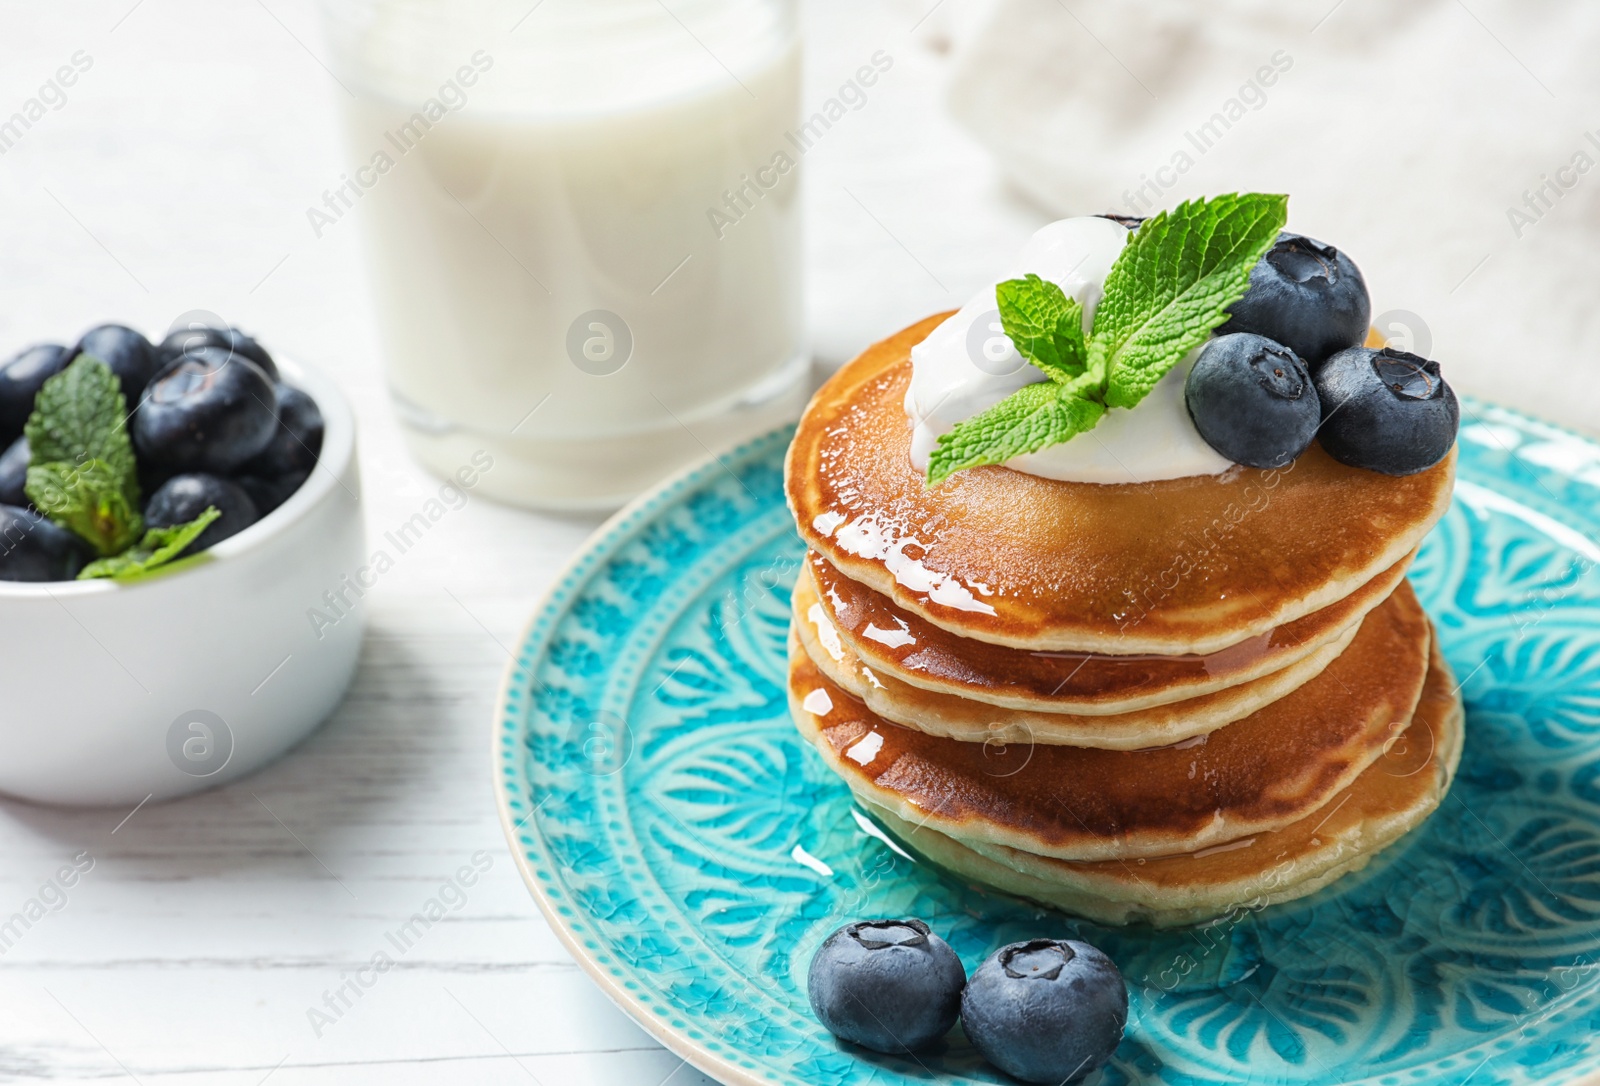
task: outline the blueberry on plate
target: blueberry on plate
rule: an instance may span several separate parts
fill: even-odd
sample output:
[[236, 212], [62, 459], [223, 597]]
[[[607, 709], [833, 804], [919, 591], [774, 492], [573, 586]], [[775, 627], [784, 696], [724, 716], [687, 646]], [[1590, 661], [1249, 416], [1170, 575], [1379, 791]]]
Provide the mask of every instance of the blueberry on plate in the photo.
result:
[[129, 409], [136, 405], [146, 386], [164, 361], [150, 342], [139, 332], [119, 324], [102, 324], [85, 332], [69, 354], [73, 359], [82, 354], [101, 360], [118, 379]]
[[259, 519], [258, 509], [248, 493], [234, 482], [210, 474], [188, 473], [173, 476], [151, 495], [145, 509], [146, 525], [151, 528], [163, 528], [188, 523], [202, 514], [209, 507], [215, 507], [220, 514], [185, 551], [186, 556], [196, 554], [247, 528]]
[[44, 582], [72, 580], [94, 556], [89, 545], [72, 532], [59, 526], [30, 510], [9, 505], [0, 505], [0, 580], [13, 581]]
[[31, 455], [27, 438], [23, 436], [16, 439], [0, 456], [0, 504], [27, 508], [30, 503], [25, 491], [26, 475]]
[[310, 396], [297, 388], [280, 383], [276, 387], [278, 420], [276, 429], [266, 448], [239, 469], [242, 473], [273, 479], [296, 473], [308, 473], [316, 465], [324, 435], [324, 422], [318, 407]]
[[275, 382], [279, 377], [278, 370], [271, 356], [256, 340], [234, 328], [202, 327], [179, 329], [169, 333], [159, 346], [158, 352], [168, 364], [182, 355], [207, 347], [220, 349], [243, 357], [255, 363]]
[[1408, 475], [1428, 469], [1446, 456], [1455, 440], [1459, 423], [1459, 405], [1452, 388], [1442, 379], [1439, 363], [1398, 349], [1353, 347], [1331, 357], [1319, 370], [1315, 379], [1324, 417], [1318, 437], [1325, 451], [1342, 463], [1391, 475]]
[[1216, 451], [1236, 463], [1259, 468], [1285, 467], [1305, 450], [1316, 435], [1321, 419], [1318, 393], [1305, 364], [1293, 351], [1263, 336], [1247, 333], [1235, 333], [1214, 338], [1206, 344], [1189, 372], [1184, 390], [1188, 412], [1202, 438]]
[[881, 1053], [900, 1054], [924, 1049], [946, 1034], [958, 1017], [965, 972], [955, 952], [919, 919], [855, 922], [833, 932], [816, 952], [809, 970], [808, 989], [811, 1006], [823, 1026], [840, 1038]]
[[0, 440], [8, 444], [20, 434], [33, 411], [35, 398], [45, 381], [65, 369], [72, 357], [66, 347], [54, 344], [41, 344], [27, 348], [0, 365]]
[[988, 1061], [1023, 1082], [1061, 1084], [1091, 1073], [1109, 1058], [1123, 1037], [1128, 1005], [1127, 992], [1119, 970], [1106, 955], [1091, 945], [1073, 940], [1040, 939], [1007, 945], [988, 958], [972, 976], [961, 999], [961, 1018], [967, 1036]]
[[1372, 309], [1363, 275], [1347, 255], [1336, 248], [1297, 234], [1284, 232], [1250, 272], [1248, 291], [1230, 309], [1230, 319], [1217, 330], [1219, 334], [1247, 332], [1265, 336], [1293, 350], [1313, 369], [1335, 352], [1364, 342]]
[[200, 347], [182, 355], [151, 382], [133, 418], [133, 440], [138, 454], [150, 462], [183, 471], [232, 472], [266, 449], [278, 427], [276, 393], [272, 382], [256, 363], [216, 347]]

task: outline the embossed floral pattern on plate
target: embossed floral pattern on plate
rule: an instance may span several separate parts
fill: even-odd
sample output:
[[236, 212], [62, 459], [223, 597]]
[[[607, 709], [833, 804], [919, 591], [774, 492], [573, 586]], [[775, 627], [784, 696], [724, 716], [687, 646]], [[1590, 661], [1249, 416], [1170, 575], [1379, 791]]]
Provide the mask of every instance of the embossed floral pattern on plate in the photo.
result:
[[1600, 1065], [1600, 571], [1600, 445], [1508, 411], [1468, 401], [1462, 431], [1461, 482], [1453, 508], [1425, 544], [1412, 575], [1468, 699], [1468, 735], [1460, 775], [1440, 813], [1367, 869], [1306, 900], [1179, 932], [1108, 930], [974, 888], [909, 859], [862, 815], [789, 724], [784, 687], [788, 593], [802, 553], [782, 500], [781, 465], [788, 434], [777, 432], [678, 478], [610, 522], [563, 577], [521, 641], [495, 720], [495, 774], [509, 837], [537, 901], [582, 966], [647, 1029], [697, 1066], [729, 1083], [1002, 1083], [956, 1031], [940, 1051], [902, 1060], [845, 1051], [811, 1019], [804, 992], [806, 964], [822, 937], [848, 918], [915, 914], [945, 933], [971, 969], [994, 947], [1026, 936], [1071, 935], [1098, 943], [1121, 964], [1132, 989], [1129, 1037], [1091, 1083], [1445, 1084], [1487, 1086], [1564, 1081]]

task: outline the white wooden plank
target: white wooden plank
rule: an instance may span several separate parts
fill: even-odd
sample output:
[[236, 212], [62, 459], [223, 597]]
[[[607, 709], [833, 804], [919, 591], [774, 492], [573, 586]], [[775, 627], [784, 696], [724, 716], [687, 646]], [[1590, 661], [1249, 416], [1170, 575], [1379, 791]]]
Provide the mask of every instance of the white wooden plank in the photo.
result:
[[[442, 520], [366, 597], [369, 637], [355, 687], [335, 718], [296, 751], [252, 779], [177, 803], [117, 811], [61, 812], [0, 800], [0, 923], [66, 860], [85, 851], [95, 864], [54, 910], [0, 955], [0, 1080], [102, 1083], [133, 1075], [148, 1086], [474, 1082], [586, 1086], [709, 1086], [651, 1040], [587, 982], [537, 914], [504, 846], [489, 790], [488, 725], [506, 655], [548, 584], [601, 518], [532, 515], [474, 499]], [[180, 312], [205, 306], [259, 333], [274, 349], [334, 373], [358, 414], [366, 521], [373, 542], [416, 510], [438, 487], [406, 457], [387, 402], [354, 221], [313, 239], [303, 214], [343, 168], [333, 105], [341, 93], [312, 56], [320, 49], [312, 0], [222, 6], [200, 0], [92, 0], [76, 5], [9, 5], [0, 10], [0, 100], [19, 101], [78, 48], [95, 61], [67, 102], [0, 159], [0, 198], [8, 209], [0, 253], [0, 351], [117, 318], [158, 333]], [[871, 205], [892, 198], [896, 228], [953, 292], [990, 263], [965, 257], [1009, 252], [1038, 216], [993, 196], [983, 156], [933, 109], [941, 63], [905, 35], [916, 13], [829, 1], [807, 5], [807, 101], [819, 102], [878, 47], [890, 50], [897, 66], [877, 96], [806, 157], [812, 320], [821, 354], [835, 363], [897, 319], [950, 303], [888, 238], [872, 237], [842, 202], [845, 184]], [[479, 851], [493, 858], [477, 884], [321, 1037], [305, 1014]]]

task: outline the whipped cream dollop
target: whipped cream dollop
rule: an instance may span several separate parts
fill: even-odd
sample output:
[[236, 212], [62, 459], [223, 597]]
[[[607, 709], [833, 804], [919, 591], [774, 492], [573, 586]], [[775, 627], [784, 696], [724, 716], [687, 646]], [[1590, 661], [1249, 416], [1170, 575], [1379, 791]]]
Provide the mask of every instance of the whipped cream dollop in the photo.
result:
[[[911, 447], [912, 464], [922, 472], [938, 437], [1026, 385], [1046, 380], [1044, 373], [1024, 360], [1002, 329], [993, 286], [1032, 273], [1054, 283], [1083, 306], [1086, 330], [1102, 295], [1105, 279], [1128, 237], [1128, 228], [1101, 217], [1077, 217], [1054, 222], [1035, 233], [1005, 273], [911, 349], [913, 373], [904, 406], [914, 425]], [[1195, 429], [1184, 401], [1184, 385], [1198, 350], [1170, 370], [1134, 409], [1109, 409], [1095, 428], [1066, 442], [1006, 461], [1005, 467], [1050, 479], [1094, 483], [1124, 483], [1220, 474], [1233, 464], [1209, 446]]]

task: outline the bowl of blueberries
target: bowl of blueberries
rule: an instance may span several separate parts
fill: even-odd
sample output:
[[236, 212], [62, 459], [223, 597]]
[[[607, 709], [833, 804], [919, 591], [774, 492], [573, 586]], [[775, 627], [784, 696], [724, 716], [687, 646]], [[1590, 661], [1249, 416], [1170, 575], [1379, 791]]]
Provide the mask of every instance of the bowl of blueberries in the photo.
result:
[[8, 757], [0, 761], [0, 792], [30, 801], [78, 805], [131, 804], [183, 795], [245, 775], [281, 754], [333, 712], [353, 676], [362, 638], [362, 611], [349, 579], [365, 552], [353, 418], [335, 383], [317, 372], [274, 357], [251, 337], [218, 321], [186, 323], [156, 343], [123, 324], [101, 324], [72, 343], [32, 345], [0, 363], [0, 682], [6, 694], [0, 716]]

